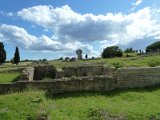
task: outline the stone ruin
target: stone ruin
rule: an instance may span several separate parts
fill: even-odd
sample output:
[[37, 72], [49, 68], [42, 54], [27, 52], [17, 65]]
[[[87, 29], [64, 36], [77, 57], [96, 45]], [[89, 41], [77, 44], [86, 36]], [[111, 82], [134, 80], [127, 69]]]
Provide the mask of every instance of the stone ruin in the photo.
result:
[[115, 73], [116, 69], [114, 68], [109, 68], [102, 66], [85, 66], [69, 67], [64, 67], [61, 69], [57, 69], [53, 66], [49, 65], [48, 66], [44, 65], [46, 66], [41, 66], [29, 67], [23, 70], [22, 76], [22, 80], [27, 81], [32, 81], [43, 80], [45, 78], [50, 78], [51, 80], [56, 79], [68, 78], [75, 77], [85, 77], [100, 76], [104, 75], [107, 76], [111, 76], [111, 77], [115, 76]]
[[77, 50], [76, 51], [76, 52], [78, 60], [82, 60], [82, 51], [83, 50], [79, 49]]
[[[118, 68], [117, 70], [114, 68], [109, 68], [102, 66], [89, 66], [69, 67], [65, 67], [61, 69], [56, 69], [52, 66], [34, 66], [36, 67], [32, 67], [26, 68], [23, 72], [22, 81], [19, 81], [15, 83], [7, 84], [0, 84], [0, 94], [5, 93], [11, 91], [19, 91], [24, 90], [28, 86], [32, 86], [37, 88], [46, 90], [50, 95], [55, 94], [69, 92], [80, 92], [84, 91], [93, 92], [105, 92], [117, 89], [136, 88], [140, 88], [152, 86], [160, 85], [160, 67], [144, 67], [122, 68]], [[51, 80], [49, 81], [39, 81], [46, 77], [46, 76], [51, 78]]]

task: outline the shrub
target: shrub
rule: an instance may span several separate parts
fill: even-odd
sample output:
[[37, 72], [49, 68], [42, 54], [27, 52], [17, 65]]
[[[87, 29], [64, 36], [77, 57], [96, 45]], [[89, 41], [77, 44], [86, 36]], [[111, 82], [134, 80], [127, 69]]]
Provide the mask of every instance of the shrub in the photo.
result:
[[117, 69], [123, 67], [123, 64], [119, 62], [112, 63], [112, 65]]
[[159, 66], [160, 65], [160, 61], [152, 60], [148, 62], [148, 66], [152, 67]]

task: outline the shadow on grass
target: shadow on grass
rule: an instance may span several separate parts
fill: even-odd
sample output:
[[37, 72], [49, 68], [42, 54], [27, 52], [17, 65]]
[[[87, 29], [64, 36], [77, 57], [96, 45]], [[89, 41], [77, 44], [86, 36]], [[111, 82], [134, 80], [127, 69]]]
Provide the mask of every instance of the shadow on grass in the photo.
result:
[[20, 75], [16, 77], [12, 80], [12, 82], [16, 82], [20, 80], [21, 76]]
[[160, 89], [160, 85], [154, 85], [156, 86], [146, 87], [140, 88], [136, 88], [120, 89], [116, 89], [111, 91], [101, 92], [89, 92], [85, 91], [77, 92], [70, 92], [60, 93], [54, 94], [56, 93], [51, 93], [48, 91], [46, 91], [45, 96], [50, 99], [57, 99], [68, 98], [83, 97], [89, 97], [102, 95], [100, 96], [106, 96], [113, 97], [124, 93], [131, 92], [136, 92], [140, 93], [149, 92], [153, 92], [159, 89]]

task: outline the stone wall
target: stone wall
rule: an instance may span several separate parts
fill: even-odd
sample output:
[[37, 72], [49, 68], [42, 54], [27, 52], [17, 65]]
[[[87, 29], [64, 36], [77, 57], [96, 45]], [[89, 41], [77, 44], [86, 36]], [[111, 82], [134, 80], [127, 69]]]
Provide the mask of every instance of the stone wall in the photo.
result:
[[23, 70], [22, 80], [26, 80], [30, 81], [37, 80], [41, 80], [46, 77], [53, 79], [57, 79], [65, 77], [70, 77], [75, 76], [77, 77], [82, 76], [80, 77], [85, 76], [89, 76], [104, 75], [115, 76], [116, 74], [116, 69], [114, 68], [109, 68], [101, 66], [87, 66], [71, 67], [65, 67], [61, 69], [56, 69], [52, 66], [46, 65], [48, 66], [35, 66], [34, 68], [30, 67], [25, 69], [26, 70]]
[[0, 94], [6, 93], [12, 91], [21, 91], [28, 87], [32, 86], [38, 88], [46, 90], [50, 94], [54, 94], [68, 92], [74, 92], [91, 91], [109, 91], [114, 89], [116, 83], [115, 79], [110, 77], [104, 76], [98, 76], [94, 77], [87, 77], [73, 78], [66, 80], [62, 80], [58, 79], [53, 81], [44, 82], [38, 81], [27, 82], [29, 81], [20, 81], [16, 83], [8, 84], [0, 84]]
[[[69, 78], [54, 79], [53, 81], [43, 82], [45, 81], [31, 81], [33, 82], [23, 81], [19, 82], [10, 84], [0, 84], [0, 93], [4, 93], [10, 91], [19, 91], [25, 89], [26, 87], [31, 85], [31, 86], [47, 90], [49, 93], [53, 94], [67, 92], [72, 92], [91, 91], [108, 91], [116, 89], [133, 88], [139, 88], [149, 86], [160, 85], [160, 67], [145, 67], [141, 68], [121, 68], [116, 71], [116, 73], [114, 70], [114, 74], [113, 76], [107, 75], [98, 75], [82, 77], [77, 77], [73, 76]], [[76, 72], [78, 75], [80, 73]], [[108, 74], [108, 72], [105, 73]], [[84, 75], [82, 74], [80, 74], [80, 75]]]
[[62, 68], [64, 72], [64, 75], [65, 77], [78, 76], [76, 77], [81, 76], [88, 76], [103, 75], [107, 75], [114, 76], [115, 74], [116, 69], [114, 68], [109, 68], [101, 66], [81, 66], [77, 67], [64, 67]]
[[48, 65], [46, 66], [35, 66], [34, 69], [34, 80], [41, 80], [46, 77], [47, 78], [55, 79], [56, 75], [56, 71], [55, 66], [54, 68], [51, 64], [50, 66]]
[[140, 87], [151, 86], [155, 85], [160, 84], [160, 67], [135, 67], [133, 68], [121, 68], [117, 70], [117, 87], [120, 88], [131, 88]]
[[0, 71], [0, 73], [17, 73], [17, 72], [21, 73], [25, 68], [21, 67], [22, 68], [14, 68], [13, 66], [13, 69], [6, 70]]
[[22, 73], [21, 80], [24, 81], [33, 81], [34, 75], [34, 68], [33, 67], [29, 67], [25, 69], [24, 69]]

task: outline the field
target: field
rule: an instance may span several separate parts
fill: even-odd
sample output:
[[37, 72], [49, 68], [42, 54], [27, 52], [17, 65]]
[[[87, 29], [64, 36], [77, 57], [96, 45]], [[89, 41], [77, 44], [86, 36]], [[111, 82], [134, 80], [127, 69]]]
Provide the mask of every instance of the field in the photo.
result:
[[[38, 120], [43, 118], [47, 118], [51, 120], [106, 120], [110, 119], [115, 120], [126, 120], [124, 119], [133, 120], [149, 120], [153, 119], [157, 120], [160, 119], [160, 106], [159, 102], [160, 98], [160, 87], [158, 88], [141, 89], [127, 90], [123, 90], [115, 91], [107, 93], [68, 93], [55, 96], [46, 96], [45, 91], [37, 90], [33, 88], [29, 88], [23, 92], [0, 95], [0, 120]], [[101, 65], [119, 68], [120, 67], [133, 67], [150, 66], [152, 67], [160, 65], [160, 55], [148, 56], [143, 56], [131, 55], [131, 57], [114, 58], [106, 59], [101, 59], [85, 60], [73, 62], [66, 62], [58, 60], [54, 61], [49, 61], [49, 64], [53, 65], [57, 68], [72, 66], [91, 65]], [[13, 70], [28, 66], [31, 64], [24, 62], [17, 66], [12, 64], [8, 63], [0, 67], [0, 83], [6, 83], [15, 82], [20, 79], [20, 72], [5, 72], [8, 71]], [[46, 80], [49, 78], [45, 78]]]
[[58, 68], [72, 66], [91, 65], [102, 65], [106, 66], [119, 68], [120, 67], [143, 67], [141, 66], [145, 67], [150, 66], [150, 67], [159, 66], [160, 64], [160, 55], [156, 55], [148, 56], [146, 55], [142, 56], [134, 54], [130, 54], [131, 57], [126, 57], [124, 56], [120, 58], [113, 58], [101, 59], [103, 58], [95, 59], [85, 60], [73, 62], [68, 62], [54, 61], [50, 61], [50, 65], [51, 64]]
[[32, 62], [21, 62], [20, 64], [16, 65], [14, 65], [10, 63], [5, 63], [5, 64], [0, 66], [0, 83], [8, 83], [15, 82], [19, 80], [21, 76], [21, 73], [17, 70], [24, 68], [30, 64]]
[[22, 93], [15, 93], [3, 95], [0, 95], [0, 120], [34, 120], [39, 118], [47, 117], [52, 120], [99, 120], [112, 119], [110, 118], [125, 120], [123, 119], [135, 120], [160, 119], [160, 106], [159, 102], [160, 96], [160, 88], [156, 89], [151, 89], [147, 90], [143, 89], [139, 90], [130, 90], [116, 91], [109, 93], [81, 93], [65, 94], [54, 96], [51, 98], [46, 96], [44, 91], [29, 90]]
[[15, 82], [19, 80], [20, 78], [20, 76], [21, 74], [17, 72], [15, 73], [0, 73], [0, 83], [6, 83]]

